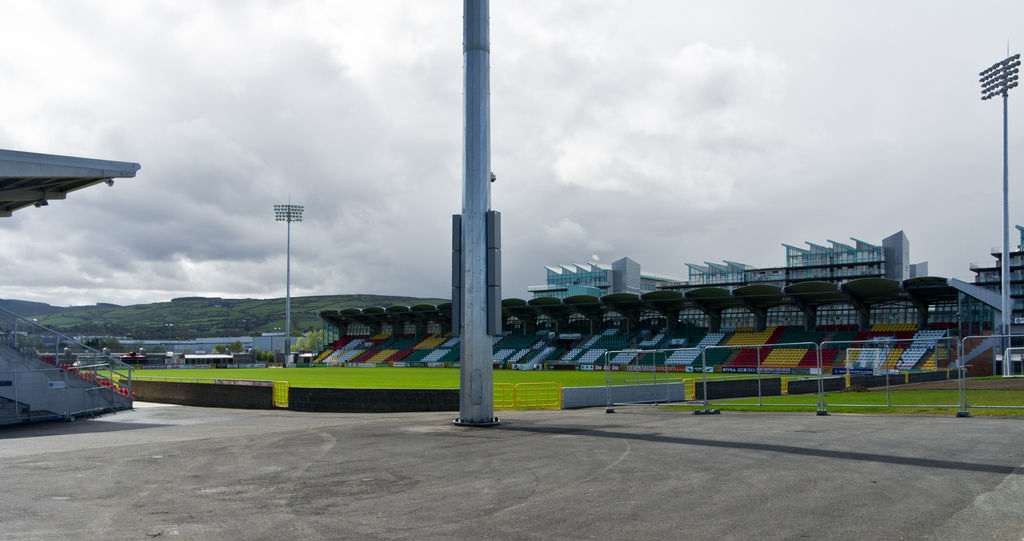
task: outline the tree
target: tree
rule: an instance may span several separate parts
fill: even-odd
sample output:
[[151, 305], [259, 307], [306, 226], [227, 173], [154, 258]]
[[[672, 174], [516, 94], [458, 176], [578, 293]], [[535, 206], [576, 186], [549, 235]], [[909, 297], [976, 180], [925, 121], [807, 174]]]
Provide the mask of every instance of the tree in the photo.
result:
[[241, 341], [237, 340], [226, 345], [218, 345], [213, 348], [216, 353], [225, 353], [230, 352], [239, 353], [243, 352], [243, 346]]
[[297, 350], [312, 351], [320, 347], [323, 337], [323, 329], [315, 330], [307, 331], [296, 343]]
[[123, 345], [115, 337], [110, 336], [106, 337], [95, 337], [84, 340], [85, 345], [94, 349], [101, 350], [106, 347], [111, 351], [123, 351]]

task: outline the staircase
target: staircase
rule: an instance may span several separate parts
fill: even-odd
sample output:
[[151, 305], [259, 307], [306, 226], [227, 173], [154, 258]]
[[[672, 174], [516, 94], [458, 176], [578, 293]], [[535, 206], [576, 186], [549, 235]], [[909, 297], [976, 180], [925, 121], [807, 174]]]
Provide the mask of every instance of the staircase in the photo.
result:
[[0, 345], [0, 425], [42, 420], [65, 419], [131, 409], [130, 372], [104, 364], [74, 367], [59, 367], [39, 359], [35, 353], [16, 349], [8, 345]]

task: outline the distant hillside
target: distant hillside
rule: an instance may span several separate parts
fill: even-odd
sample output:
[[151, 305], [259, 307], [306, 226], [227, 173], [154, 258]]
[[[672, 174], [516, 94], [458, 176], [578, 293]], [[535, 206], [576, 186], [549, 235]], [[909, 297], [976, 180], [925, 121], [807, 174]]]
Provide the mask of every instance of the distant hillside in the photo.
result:
[[[168, 338], [177, 339], [188, 339], [200, 337], [245, 335], [284, 331], [285, 299], [234, 299], [187, 297], [164, 302], [126, 306], [120, 306], [104, 303], [93, 306], [55, 307], [47, 304], [15, 300], [0, 300], [0, 306], [20, 315], [35, 318], [42, 324], [67, 334], [121, 336], [142, 339]], [[322, 327], [318, 315], [321, 310], [357, 307], [426, 304], [438, 304], [449, 300], [424, 298], [356, 294], [327, 296], [295, 297], [291, 298], [292, 334]]]
[[55, 307], [45, 303], [8, 299], [0, 299], [0, 307], [25, 317], [32, 317], [57, 313], [67, 308]]

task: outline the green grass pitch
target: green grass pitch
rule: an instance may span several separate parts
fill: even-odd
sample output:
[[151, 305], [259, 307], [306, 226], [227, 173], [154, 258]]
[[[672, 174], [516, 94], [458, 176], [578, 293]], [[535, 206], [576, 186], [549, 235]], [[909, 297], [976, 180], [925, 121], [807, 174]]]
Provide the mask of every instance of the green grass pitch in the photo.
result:
[[[286, 381], [293, 387], [345, 388], [386, 388], [459, 389], [459, 368], [396, 368], [388, 367], [362, 368], [316, 367], [314, 368], [207, 369], [139, 370], [133, 372], [133, 377], [138, 379], [173, 378], [196, 379], [202, 378]], [[538, 371], [494, 370], [493, 381], [498, 383], [559, 382], [563, 387], [604, 386], [606, 377], [604, 371]], [[654, 374], [630, 372], [610, 372], [613, 384], [636, 383], [638, 378], [643, 382], [654, 382]], [[657, 381], [679, 381], [680, 377], [699, 377], [699, 374], [671, 373], [667, 376], [663, 373], [657, 375]]]

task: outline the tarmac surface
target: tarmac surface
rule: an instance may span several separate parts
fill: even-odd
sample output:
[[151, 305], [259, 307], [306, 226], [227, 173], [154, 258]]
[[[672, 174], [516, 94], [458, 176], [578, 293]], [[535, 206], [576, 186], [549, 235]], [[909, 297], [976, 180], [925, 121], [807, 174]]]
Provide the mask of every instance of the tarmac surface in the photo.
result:
[[0, 428], [0, 540], [120, 539], [222, 540], [445, 539], [758, 540], [831, 539], [1024, 540], [1024, 418], [931, 416], [729, 412], [706, 416], [642, 407], [564, 411], [502, 411], [500, 428], [453, 427], [450, 414], [349, 414], [235, 410], [136, 403], [136, 409], [94, 419]]

